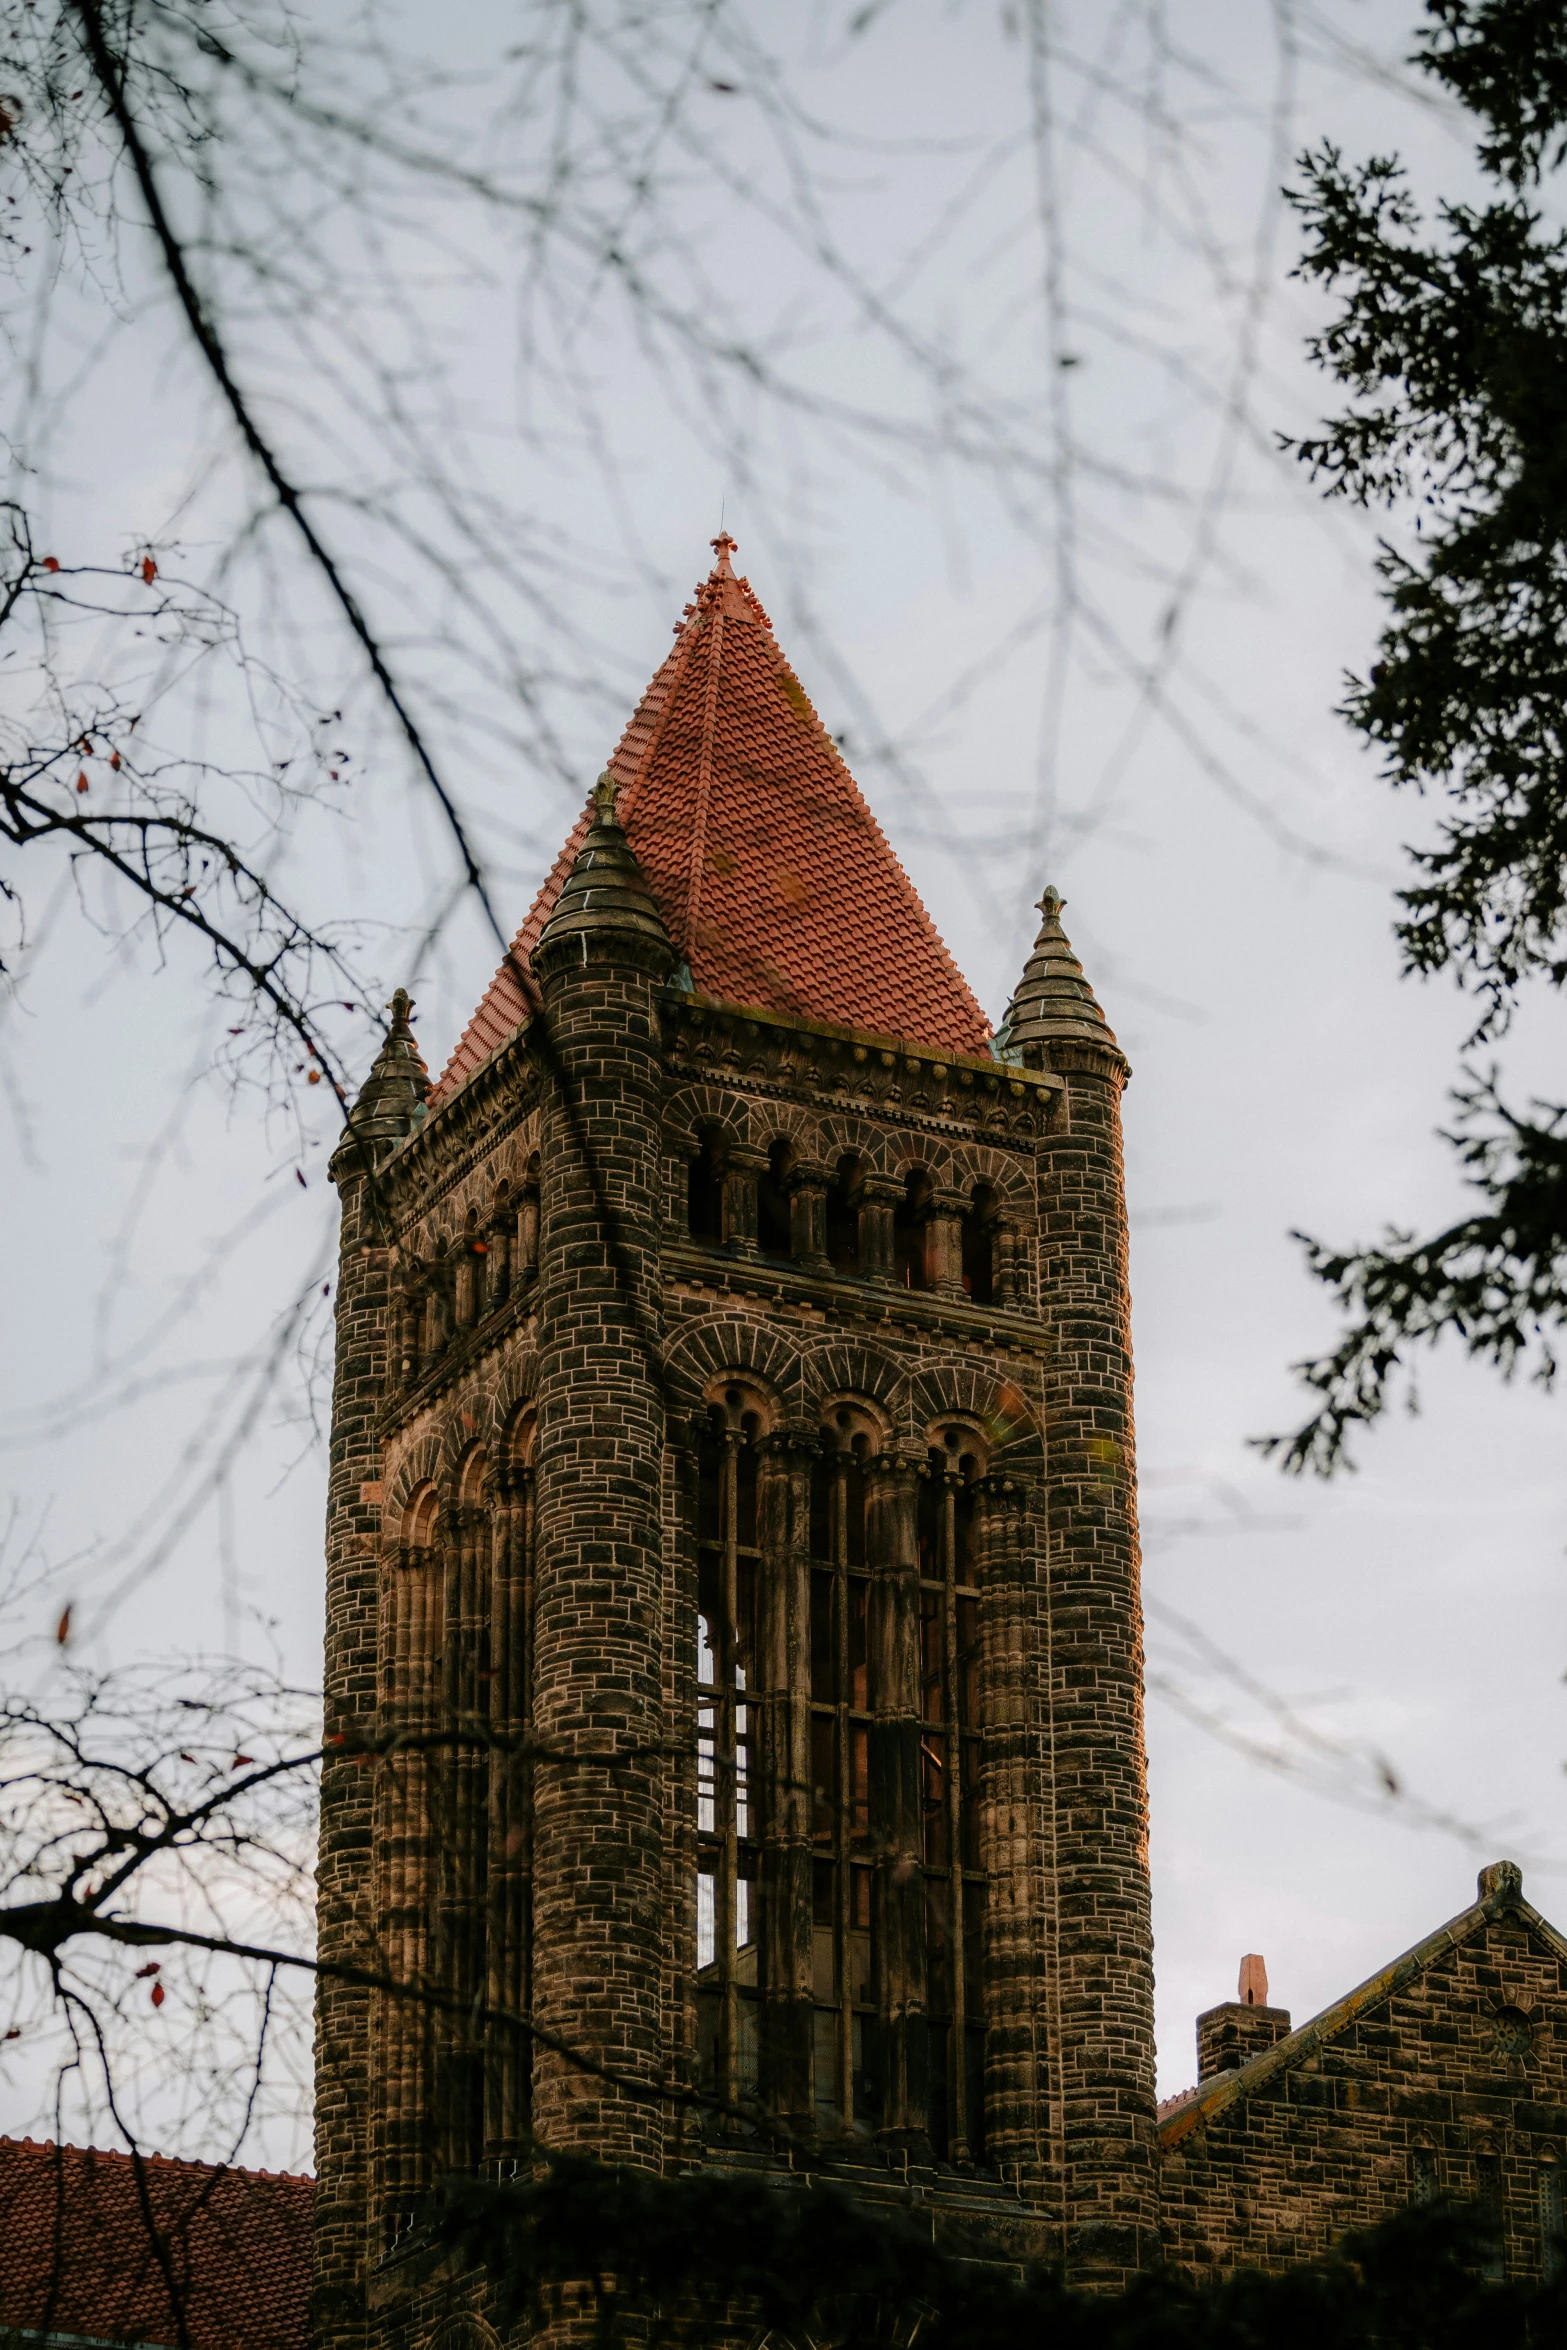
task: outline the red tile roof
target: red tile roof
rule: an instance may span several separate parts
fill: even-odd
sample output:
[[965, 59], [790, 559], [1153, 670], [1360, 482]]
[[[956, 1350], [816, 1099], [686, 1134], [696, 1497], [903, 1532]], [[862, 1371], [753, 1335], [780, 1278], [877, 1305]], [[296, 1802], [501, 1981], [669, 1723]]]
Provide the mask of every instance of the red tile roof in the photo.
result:
[[[955, 1051], [983, 1052], [990, 1027], [777, 643], [761, 603], [729, 566], [731, 539], [719, 536], [716, 565], [677, 629], [674, 648], [646, 692], [609, 765], [620, 787], [618, 814], [698, 993]], [[528, 1017], [527, 964], [588, 829], [586, 810], [566, 843], [512, 946], [524, 976], [503, 963], [432, 1093], [432, 1107], [453, 1090]]]
[[175, 2345], [177, 2296], [194, 2350], [306, 2350], [313, 2179], [145, 2157], [140, 2172], [129, 2154], [0, 2138], [0, 2332], [15, 2329], [100, 2342]]

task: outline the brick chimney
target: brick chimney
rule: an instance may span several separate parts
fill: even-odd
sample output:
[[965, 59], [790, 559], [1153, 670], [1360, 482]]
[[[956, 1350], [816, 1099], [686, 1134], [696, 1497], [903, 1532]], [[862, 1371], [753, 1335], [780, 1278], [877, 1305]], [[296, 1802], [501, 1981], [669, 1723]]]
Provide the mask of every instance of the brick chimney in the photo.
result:
[[1260, 1954], [1247, 1954], [1241, 1960], [1237, 1998], [1200, 2014], [1196, 2023], [1199, 2083], [1223, 2071], [1236, 2069], [1289, 2035], [1291, 2028], [1290, 2011], [1269, 2006], [1266, 1964]]

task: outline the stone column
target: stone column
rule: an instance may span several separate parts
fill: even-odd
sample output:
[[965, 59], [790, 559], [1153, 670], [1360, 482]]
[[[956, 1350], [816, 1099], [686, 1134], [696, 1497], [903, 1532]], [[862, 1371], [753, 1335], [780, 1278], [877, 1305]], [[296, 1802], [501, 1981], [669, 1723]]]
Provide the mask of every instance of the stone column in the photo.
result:
[[995, 1303], [1004, 1307], [1014, 1307], [1019, 1301], [1018, 1258], [1018, 1236], [1014, 1225], [1006, 1219], [998, 1219], [992, 1229], [992, 1244], [994, 1252]]
[[613, 812], [613, 787], [604, 782], [591, 828], [533, 958], [543, 998], [543, 1071], [534, 1716], [538, 1739], [566, 1757], [536, 1764], [534, 1850], [534, 2015], [552, 2034], [623, 2078], [609, 2081], [540, 2046], [534, 2062], [534, 2127], [545, 2145], [659, 2166], [666, 2115], [651, 2088], [665, 2074], [661, 1914], [667, 1728], [661, 1699], [665, 1585], [660, 1501], [664, 1441], [659, 1274], [661, 1054], [656, 997], [674, 950]]
[[832, 1178], [826, 1168], [808, 1164], [798, 1164], [790, 1170], [789, 1181], [791, 1217], [791, 1255], [802, 1269], [821, 1274], [829, 1269], [825, 1240], [826, 1195]]
[[724, 1246], [734, 1254], [753, 1257], [757, 1252], [757, 1180], [767, 1164], [766, 1155], [750, 1146], [729, 1143], [725, 1145], [722, 1181], [722, 1229]]
[[904, 1196], [901, 1186], [877, 1178], [865, 1178], [860, 1185], [860, 1257], [862, 1273], [873, 1279], [892, 1280], [894, 1271], [894, 1215]]
[[930, 1287], [939, 1294], [950, 1297], [962, 1297], [962, 1219], [968, 1204], [962, 1194], [954, 1191], [938, 1190], [931, 1197], [926, 1214], [927, 1260]]

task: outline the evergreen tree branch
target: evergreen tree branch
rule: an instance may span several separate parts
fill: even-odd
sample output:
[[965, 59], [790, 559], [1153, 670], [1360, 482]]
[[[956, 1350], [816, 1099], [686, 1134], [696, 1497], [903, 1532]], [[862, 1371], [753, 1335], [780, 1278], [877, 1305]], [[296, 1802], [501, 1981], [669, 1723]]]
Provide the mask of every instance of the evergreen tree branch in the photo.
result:
[[1333, 1352], [1295, 1366], [1321, 1404], [1295, 1433], [1258, 1439], [1258, 1449], [1292, 1473], [1330, 1474], [1350, 1465], [1350, 1438], [1379, 1419], [1412, 1350], [1453, 1334], [1469, 1353], [1510, 1377], [1526, 1365], [1541, 1386], [1551, 1387], [1559, 1365], [1552, 1334], [1567, 1323], [1567, 1106], [1533, 1103], [1533, 1116], [1512, 1112], [1500, 1098], [1494, 1072], [1455, 1095], [1460, 1122], [1443, 1137], [1455, 1148], [1470, 1186], [1487, 1205], [1426, 1239], [1393, 1229], [1378, 1248], [1340, 1252], [1298, 1233], [1311, 1270], [1351, 1321]]

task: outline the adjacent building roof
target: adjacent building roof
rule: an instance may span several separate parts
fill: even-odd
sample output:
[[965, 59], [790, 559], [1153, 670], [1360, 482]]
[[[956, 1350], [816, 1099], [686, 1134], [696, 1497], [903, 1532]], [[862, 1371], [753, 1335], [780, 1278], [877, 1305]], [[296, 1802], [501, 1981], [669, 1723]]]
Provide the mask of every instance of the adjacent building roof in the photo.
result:
[[1498, 1862], [1480, 1871], [1477, 1901], [1320, 2014], [1244, 2064], [1220, 2073], [1158, 2107], [1159, 2139], [1166, 2152], [1198, 2128], [1294, 2068], [1425, 1973], [1436, 1962], [1505, 1915], [1519, 1920], [1539, 1935], [1567, 1963], [1567, 1942], [1523, 1896], [1521, 1871], [1511, 1862]]
[[214, 2166], [39, 2142], [0, 2138], [0, 2331], [61, 2342], [168, 2346], [178, 2342], [177, 2304], [195, 2350], [306, 2350], [313, 2179]]
[[[732, 539], [719, 535], [715, 567], [678, 624], [674, 648], [644, 695], [607, 770], [619, 787], [617, 813], [697, 993], [959, 1052], [984, 1052], [991, 1032], [987, 1021], [775, 639], [762, 604], [731, 567]], [[529, 959], [590, 827], [585, 809], [512, 945], [515, 961], [501, 967], [431, 1094], [436, 1105], [527, 1019], [531, 986]]]

